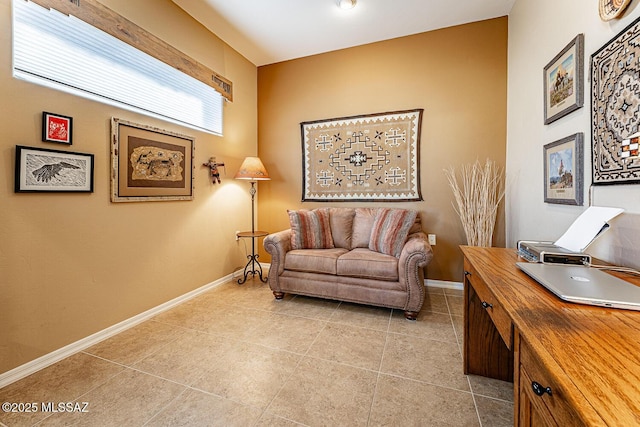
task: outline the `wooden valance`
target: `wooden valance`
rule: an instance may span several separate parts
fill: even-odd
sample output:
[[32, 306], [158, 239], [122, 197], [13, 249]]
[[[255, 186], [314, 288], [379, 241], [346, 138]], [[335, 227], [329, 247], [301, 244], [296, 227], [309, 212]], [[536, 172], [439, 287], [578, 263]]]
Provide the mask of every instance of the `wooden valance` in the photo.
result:
[[66, 15], [71, 15], [97, 28], [142, 51], [217, 90], [229, 101], [233, 101], [233, 86], [232, 82], [176, 49], [172, 46], [128, 20], [109, 8], [94, 0], [29, 0], [48, 9], [54, 9]]

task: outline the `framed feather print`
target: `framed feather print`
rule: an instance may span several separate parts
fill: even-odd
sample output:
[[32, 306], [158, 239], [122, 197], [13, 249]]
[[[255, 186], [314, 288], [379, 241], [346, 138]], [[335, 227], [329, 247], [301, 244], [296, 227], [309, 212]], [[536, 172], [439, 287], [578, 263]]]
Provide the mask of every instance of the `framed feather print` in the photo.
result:
[[93, 192], [94, 160], [94, 154], [88, 154], [22, 146], [17, 145], [16, 149], [15, 168], [15, 192]]

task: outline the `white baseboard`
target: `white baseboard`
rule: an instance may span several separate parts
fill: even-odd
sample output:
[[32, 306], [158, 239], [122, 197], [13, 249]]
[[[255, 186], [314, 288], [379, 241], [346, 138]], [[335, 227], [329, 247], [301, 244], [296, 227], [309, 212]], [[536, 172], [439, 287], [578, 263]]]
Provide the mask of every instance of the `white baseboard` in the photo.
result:
[[187, 301], [234, 278], [236, 273], [236, 272], [187, 293], [105, 329], [38, 358], [32, 361], [17, 367], [0, 375], [0, 388], [4, 387], [74, 354], [141, 323], [161, 313]]
[[445, 281], [429, 279], [425, 279], [425, 286], [441, 288], [460, 290], [464, 290], [464, 286], [462, 282], [457, 282]]

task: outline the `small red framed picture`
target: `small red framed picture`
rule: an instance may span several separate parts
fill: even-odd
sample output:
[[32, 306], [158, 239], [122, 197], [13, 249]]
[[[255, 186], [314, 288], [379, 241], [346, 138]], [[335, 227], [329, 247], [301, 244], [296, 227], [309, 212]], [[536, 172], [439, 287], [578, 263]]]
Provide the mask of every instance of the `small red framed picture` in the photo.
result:
[[53, 142], [71, 145], [72, 143], [72, 117], [55, 114], [47, 112], [43, 112], [42, 141], [47, 142]]

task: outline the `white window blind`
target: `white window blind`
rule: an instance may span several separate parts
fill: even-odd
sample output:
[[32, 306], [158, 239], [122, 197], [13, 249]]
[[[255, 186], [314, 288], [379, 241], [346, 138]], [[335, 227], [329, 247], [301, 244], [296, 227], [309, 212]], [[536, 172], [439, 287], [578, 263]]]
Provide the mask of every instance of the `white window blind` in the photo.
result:
[[114, 37], [78, 19], [24, 0], [13, 0], [13, 67], [14, 77], [142, 113], [222, 136], [223, 97], [216, 90]]

